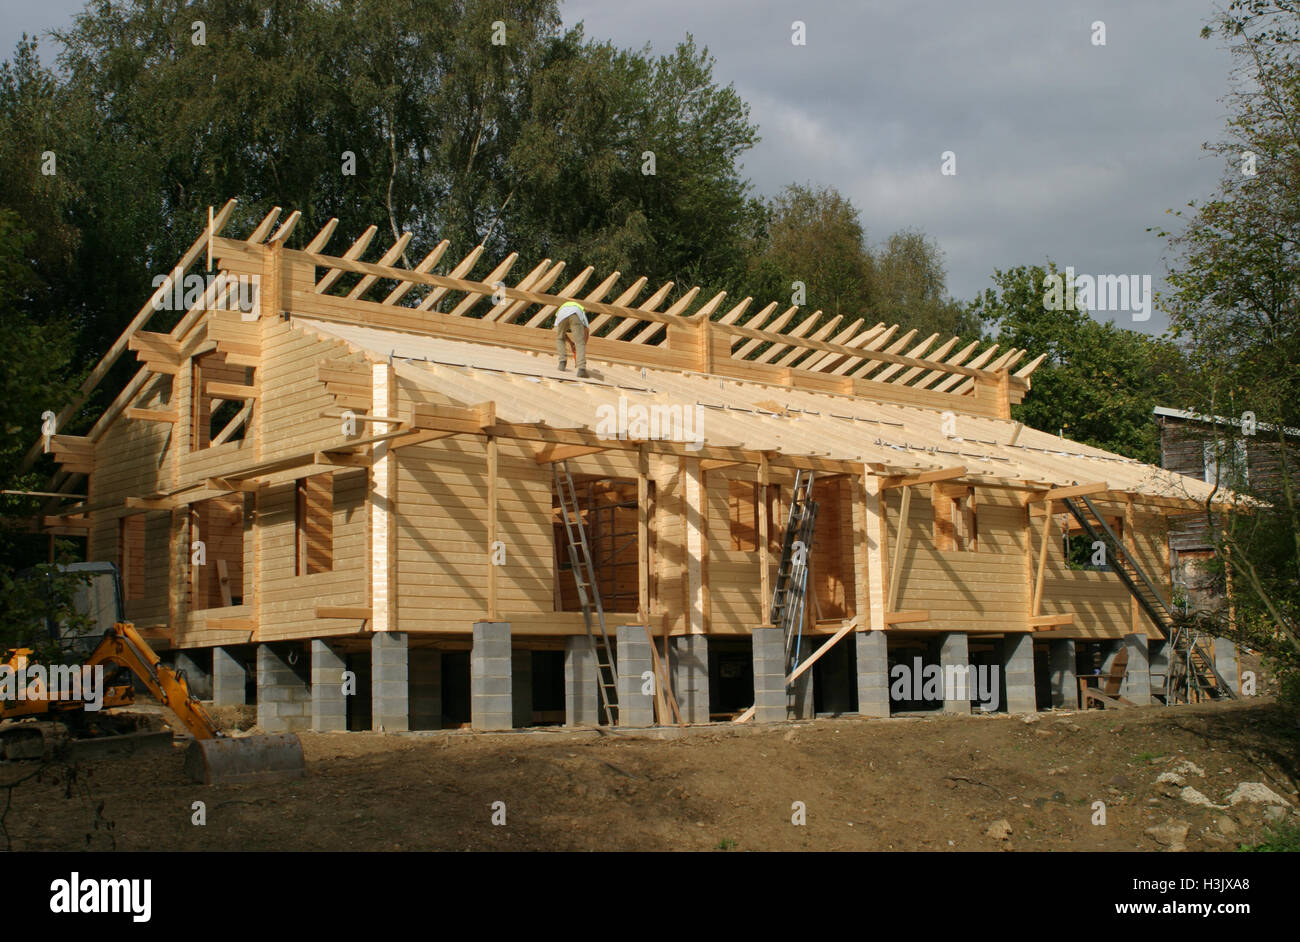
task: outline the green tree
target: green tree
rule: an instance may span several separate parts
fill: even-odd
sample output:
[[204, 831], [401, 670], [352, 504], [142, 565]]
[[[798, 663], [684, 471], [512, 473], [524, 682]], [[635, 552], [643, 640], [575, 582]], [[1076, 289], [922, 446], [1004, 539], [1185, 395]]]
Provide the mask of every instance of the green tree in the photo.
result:
[[1195, 382], [1186, 389], [1185, 402], [1204, 414], [1236, 417], [1251, 411], [1260, 427], [1249, 447], [1273, 465], [1271, 474], [1245, 485], [1261, 502], [1224, 515], [1206, 510], [1220, 571], [1233, 577], [1237, 638], [1263, 650], [1279, 670], [1291, 700], [1300, 703], [1300, 522], [1297, 472], [1300, 450], [1286, 432], [1300, 423], [1300, 265], [1295, 258], [1300, 233], [1300, 8], [1289, 0], [1235, 0], [1216, 14], [1202, 35], [1226, 40], [1238, 63], [1228, 100], [1229, 115], [1224, 139], [1206, 147], [1224, 161], [1224, 172], [1214, 197], [1188, 206], [1182, 231], [1169, 238], [1176, 257], [1169, 277], [1171, 330], [1189, 346]]
[[1022, 403], [1013, 407], [1013, 416], [1028, 425], [1136, 459], [1159, 463], [1159, 443], [1152, 415], [1152, 407], [1169, 403], [1183, 370], [1180, 352], [1172, 343], [1096, 321], [1084, 310], [1053, 309], [1046, 298], [1050, 276], [1061, 276], [1051, 261], [1045, 266], [1021, 266], [992, 274], [993, 285], [970, 305], [970, 312], [988, 324], [990, 338], [1003, 346], [1028, 350], [1027, 357], [1047, 355], [1032, 377], [1032, 390]]
[[847, 321], [872, 315], [873, 263], [857, 208], [834, 188], [790, 184], [767, 203], [750, 270], [751, 293], [763, 303], [792, 296], [795, 282], [803, 283], [806, 297], [803, 307], [806, 311], [823, 310], [822, 321], [841, 314]]
[[937, 331], [944, 338], [951, 336], [978, 336], [981, 322], [968, 308], [948, 296], [941, 250], [935, 242], [917, 230], [904, 230], [892, 234], [875, 254], [874, 309], [885, 322], [896, 321], [909, 328], [917, 328], [923, 336]]

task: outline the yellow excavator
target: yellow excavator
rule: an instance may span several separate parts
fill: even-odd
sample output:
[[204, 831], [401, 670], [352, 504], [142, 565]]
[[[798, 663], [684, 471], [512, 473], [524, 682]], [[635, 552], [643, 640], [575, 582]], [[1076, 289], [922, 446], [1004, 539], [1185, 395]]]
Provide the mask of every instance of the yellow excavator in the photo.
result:
[[[217, 784], [276, 781], [304, 776], [305, 764], [300, 740], [295, 734], [231, 737], [221, 732], [189, 689], [184, 673], [165, 666], [130, 622], [115, 622], [80, 665], [63, 670], [63, 676], [89, 677], [86, 668], [110, 669], [115, 666], [129, 670], [158, 701], [172, 711], [193, 738], [185, 756], [185, 771], [193, 780], [205, 784]], [[0, 721], [39, 717], [59, 717], [66, 720], [86, 718], [87, 700], [49, 682], [54, 671], [41, 671], [41, 681], [23, 687], [20, 696], [0, 700]], [[128, 706], [134, 702], [134, 685], [116, 682], [101, 689], [92, 710]], [[9, 651], [0, 666], [10, 668], [12, 678], [26, 678], [33, 667], [29, 660], [33, 652], [26, 648]], [[0, 725], [0, 739], [7, 733], [21, 736], [31, 730], [27, 723]]]

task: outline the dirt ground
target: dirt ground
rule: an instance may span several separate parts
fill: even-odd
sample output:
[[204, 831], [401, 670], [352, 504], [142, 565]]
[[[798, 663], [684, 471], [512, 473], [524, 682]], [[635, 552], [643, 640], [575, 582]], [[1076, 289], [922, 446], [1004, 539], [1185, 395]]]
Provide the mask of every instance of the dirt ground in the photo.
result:
[[[1295, 714], [1261, 698], [1244, 702], [1037, 715], [863, 719], [855, 717], [761, 727], [706, 727], [669, 740], [574, 731], [303, 734], [308, 773], [302, 780], [280, 784], [202, 787], [187, 782], [182, 771], [182, 750], [48, 767], [42, 775], [14, 787], [3, 822], [14, 850], [737, 850], [1109, 850], [1113, 851], [1232, 850], [1256, 840], [1284, 814], [1258, 802], [1217, 809], [1188, 802], [1186, 787], [1219, 804], [1242, 782], [1260, 782], [1290, 803], [1285, 819], [1300, 822], [1300, 727]], [[36, 767], [31, 761], [0, 764], [0, 812], [8, 783]], [[192, 824], [194, 801], [205, 802], [206, 825]], [[505, 826], [492, 824], [495, 802], [505, 802]], [[805, 804], [806, 825], [793, 824], [795, 801]], [[1174, 772], [1184, 783], [1156, 783], [1161, 772]], [[1093, 824], [1098, 800], [1105, 803], [1105, 825]]]

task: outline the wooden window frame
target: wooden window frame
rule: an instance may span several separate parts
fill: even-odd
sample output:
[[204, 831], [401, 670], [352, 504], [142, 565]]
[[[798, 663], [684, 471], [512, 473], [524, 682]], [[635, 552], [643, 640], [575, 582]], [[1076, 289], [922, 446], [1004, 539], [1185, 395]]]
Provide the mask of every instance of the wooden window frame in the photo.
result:
[[[335, 497], [334, 476], [330, 471], [295, 480], [295, 576], [301, 576], [333, 571], [333, 521]], [[316, 515], [320, 518], [312, 523], [313, 498], [316, 505]], [[316, 540], [311, 539], [313, 528], [316, 532]]]
[[978, 552], [978, 523], [977, 500], [975, 488], [969, 485], [936, 484], [932, 485], [931, 498], [934, 519], [933, 536], [936, 549], [942, 552]]

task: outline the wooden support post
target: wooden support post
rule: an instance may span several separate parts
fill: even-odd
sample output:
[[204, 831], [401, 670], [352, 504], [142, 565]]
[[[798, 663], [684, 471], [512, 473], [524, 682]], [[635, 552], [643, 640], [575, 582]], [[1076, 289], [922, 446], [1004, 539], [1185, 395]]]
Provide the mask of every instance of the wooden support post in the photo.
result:
[[495, 562], [498, 538], [498, 439], [494, 436], [486, 436], [488, 491], [487, 495], [488, 511], [488, 585], [487, 622], [498, 622], [498, 567]]
[[704, 584], [704, 564], [706, 552], [707, 533], [705, 527], [705, 519], [707, 512], [698, 459], [682, 458], [681, 463], [683, 482], [684, 547], [686, 569], [685, 602], [687, 634], [704, 634], [707, 615], [707, 597]]
[[897, 546], [890, 570], [886, 611], [891, 612], [896, 611], [899, 588], [901, 580], [901, 563], [906, 543], [906, 529], [908, 525], [912, 488], [907, 486], [902, 492], [902, 499], [898, 530]]
[[881, 490], [879, 479], [865, 465], [862, 472], [863, 490], [863, 513], [866, 538], [864, 542], [864, 607], [869, 616], [863, 621], [869, 630], [884, 630], [886, 626], [885, 619], [885, 593], [886, 587], [885, 564], [887, 559], [886, 548], [885, 492]]
[[[649, 462], [648, 453], [644, 446], [638, 449], [638, 489], [637, 548], [638, 570], [638, 617], [642, 624], [648, 625], [649, 607], [649, 532], [648, 528], [649, 498]], [[655, 644], [652, 636], [651, 645]]]
[[1044, 574], [1050, 536], [1050, 530], [1052, 519], [1052, 510], [1053, 502], [1048, 500], [1045, 506], [1039, 551], [1039, 555], [1036, 576], [1033, 588], [1033, 595], [1030, 610], [1030, 619], [1036, 618], [1040, 613], [1043, 591]]
[[[1123, 527], [1122, 540], [1132, 546], [1136, 545], [1134, 538], [1135, 530], [1135, 520], [1133, 504], [1131, 497], [1126, 497], [1124, 504]], [[1130, 622], [1129, 634], [1146, 634], [1141, 611], [1136, 596], [1129, 592]], [[1113, 567], [1119, 567], [1119, 561], [1107, 559], [1107, 563]]]
[[[394, 492], [393, 458], [388, 439], [374, 442], [369, 496], [371, 557], [370, 562], [370, 603], [373, 631], [380, 632], [391, 630], [395, 594], [392, 582], [392, 511]], [[372, 413], [389, 416], [395, 396], [393, 371], [384, 363], [372, 365]], [[390, 431], [389, 423], [378, 422], [373, 425], [374, 435], [384, 435]]]

